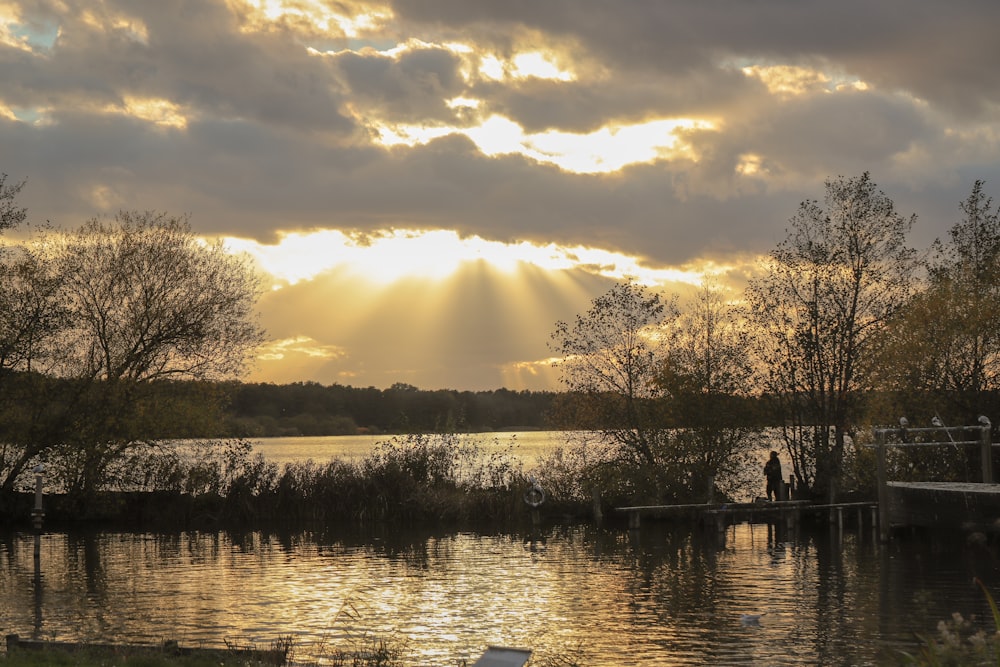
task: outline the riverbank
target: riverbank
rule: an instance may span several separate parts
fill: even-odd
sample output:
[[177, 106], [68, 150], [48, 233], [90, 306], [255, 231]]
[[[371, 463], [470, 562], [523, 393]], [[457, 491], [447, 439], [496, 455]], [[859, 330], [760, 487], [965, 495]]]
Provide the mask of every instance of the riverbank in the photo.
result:
[[5, 639], [6, 652], [0, 658], [0, 663], [7, 667], [37, 667], [43, 665], [71, 665], [78, 667], [270, 667], [286, 665], [291, 645], [290, 641], [279, 641], [267, 648], [231, 646], [223, 649], [181, 646], [176, 642], [168, 641], [155, 645], [104, 644], [48, 641], [24, 639], [15, 634], [8, 634]]

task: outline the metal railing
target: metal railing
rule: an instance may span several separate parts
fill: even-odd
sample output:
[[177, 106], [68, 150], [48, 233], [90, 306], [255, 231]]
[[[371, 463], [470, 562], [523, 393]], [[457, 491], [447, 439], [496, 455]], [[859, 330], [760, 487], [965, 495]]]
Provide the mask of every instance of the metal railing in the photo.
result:
[[[900, 426], [895, 428], [878, 428], [874, 429], [877, 458], [877, 484], [880, 539], [884, 542], [888, 540], [889, 530], [889, 519], [887, 453], [888, 447], [916, 447], [939, 446], [960, 447], [978, 445], [981, 453], [982, 483], [993, 484], [991, 422], [985, 417], [980, 417], [978, 425], [947, 427], [935, 416], [932, 427], [910, 427], [905, 417], [900, 419]], [[915, 440], [912, 438], [929, 435], [939, 438], [942, 433], [948, 436], [948, 441], [934, 440]], [[978, 432], [978, 437], [973, 440], [956, 440], [954, 435], [965, 439], [970, 432]], [[894, 441], [889, 440], [895, 435]]]

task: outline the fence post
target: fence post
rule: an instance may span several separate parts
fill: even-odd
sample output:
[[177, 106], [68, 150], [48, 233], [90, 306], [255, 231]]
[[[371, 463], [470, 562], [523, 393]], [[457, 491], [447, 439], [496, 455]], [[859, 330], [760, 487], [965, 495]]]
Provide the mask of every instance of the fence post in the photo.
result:
[[983, 483], [993, 483], [993, 478], [992, 455], [991, 427], [985, 424], [981, 429], [980, 442], [981, 440], [981, 454], [983, 478]]

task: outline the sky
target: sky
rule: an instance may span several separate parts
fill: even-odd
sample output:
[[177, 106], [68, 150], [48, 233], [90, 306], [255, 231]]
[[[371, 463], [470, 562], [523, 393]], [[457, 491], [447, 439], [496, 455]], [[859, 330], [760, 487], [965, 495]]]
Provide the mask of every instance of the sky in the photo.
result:
[[0, 0], [0, 170], [13, 182], [27, 181], [18, 199], [31, 220], [69, 229], [124, 209], [188, 215], [194, 231], [249, 255], [266, 280], [258, 311], [267, 337], [244, 381], [386, 387], [402, 382], [423, 389], [560, 389], [548, 342], [556, 322], [586, 311], [591, 300], [628, 276], [666, 294], [685, 294], [709, 277], [739, 294], [758, 258], [779, 244], [801, 201], [823, 198], [825, 180], [867, 172], [904, 215], [917, 214], [910, 243], [919, 248], [947, 235], [975, 181], [984, 180], [986, 194], [1000, 196], [1000, 4], [993, 0], [843, 0], [832, 2], [773, 0], [531, 0]]

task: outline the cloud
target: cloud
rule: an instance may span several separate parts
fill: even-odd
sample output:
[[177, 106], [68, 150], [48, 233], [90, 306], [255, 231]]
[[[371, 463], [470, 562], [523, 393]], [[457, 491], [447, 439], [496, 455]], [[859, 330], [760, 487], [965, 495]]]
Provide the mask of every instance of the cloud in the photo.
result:
[[[172, 0], [161, 2], [19, 0], [0, 4], [0, 169], [27, 184], [20, 199], [32, 218], [68, 227], [121, 208], [189, 213], [197, 232], [274, 243], [289, 232], [327, 230], [378, 236], [397, 230], [443, 230], [498, 243], [554, 244], [626, 254], [648, 269], [738, 264], [775, 246], [801, 200], [822, 197], [825, 179], [868, 171], [903, 213], [918, 213], [915, 245], [946, 234], [974, 180], [985, 179], [988, 191], [1000, 181], [1000, 44], [992, 34], [1000, 6], [988, 0], [807, 3], [726, 1], [721, 3], [570, 0], [495, 2], [491, 0], [346, 0], [339, 3], [223, 0]], [[489, 301], [510, 289], [465, 267], [466, 289], [433, 283], [434, 301], [415, 287], [351, 285], [367, 300], [347, 296], [346, 277], [317, 276], [268, 297], [261, 306], [274, 340], [301, 340], [336, 353], [325, 359], [300, 351], [293, 375], [323, 363], [323, 377], [380, 377], [414, 372], [418, 350], [437, 360], [433, 377], [493, 378], [540, 362], [547, 325], [583, 304], [609, 279], [582, 264], [576, 270], [589, 287], [547, 313], [518, 310], [516, 300]], [[512, 333], [502, 354], [487, 344], [464, 344], [457, 333], [483, 341], [509, 320], [519, 320], [529, 346]], [[393, 310], [435, 307], [441, 316], [417, 327]], [[460, 305], [485, 309], [471, 322], [455, 318]], [[387, 330], [403, 326], [414, 336], [409, 349]], [[332, 295], [350, 302], [353, 319], [341, 314]], [[332, 304], [315, 324], [316, 298]], [[360, 352], [367, 344], [385, 346], [377, 356]], [[564, 272], [552, 285], [574, 285]]]

